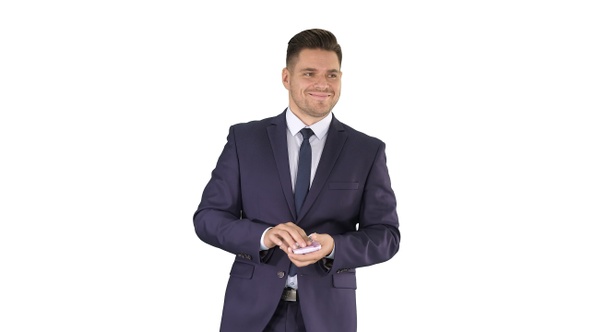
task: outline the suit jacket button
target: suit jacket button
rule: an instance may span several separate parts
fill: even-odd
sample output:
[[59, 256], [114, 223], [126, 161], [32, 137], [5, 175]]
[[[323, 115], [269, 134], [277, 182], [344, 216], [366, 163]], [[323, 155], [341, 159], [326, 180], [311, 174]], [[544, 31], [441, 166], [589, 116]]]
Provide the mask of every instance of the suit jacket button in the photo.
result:
[[277, 276], [282, 279], [285, 275], [285, 272], [283, 271], [279, 271], [278, 273], [277, 271]]

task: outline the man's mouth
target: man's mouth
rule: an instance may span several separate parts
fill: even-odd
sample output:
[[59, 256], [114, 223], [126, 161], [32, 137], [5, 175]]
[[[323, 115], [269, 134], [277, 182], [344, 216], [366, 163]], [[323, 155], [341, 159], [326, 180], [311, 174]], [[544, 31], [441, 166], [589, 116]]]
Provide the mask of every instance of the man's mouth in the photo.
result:
[[330, 93], [320, 92], [310, 92], [309, 95], [314, 98], [321, 99], [325, 99], [330, 97], [331, 95]]

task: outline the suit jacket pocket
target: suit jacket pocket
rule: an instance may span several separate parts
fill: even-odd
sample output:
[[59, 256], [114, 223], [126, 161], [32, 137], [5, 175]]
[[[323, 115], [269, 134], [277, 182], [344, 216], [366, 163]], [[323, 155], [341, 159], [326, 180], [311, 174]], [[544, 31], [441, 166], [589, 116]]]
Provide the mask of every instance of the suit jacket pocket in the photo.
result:
[[250, 264], [243, 262], [239, 261], [235, 261], [230, 272], [230, 276], [233, 277], [241, 278], [246, 279], [251, 279], [253, 275], [254, 270], [254, 266]]
[[337, 273], [333, 275], [333, 286], [336, 288], [357, 289], [356, 280], [356, 276], [355, 272], [344, 272], [340, 273]]
[[357, 182], [329, 182], [328, 185], [330, 190], [357, 190], [359, 187], [359, 183]]

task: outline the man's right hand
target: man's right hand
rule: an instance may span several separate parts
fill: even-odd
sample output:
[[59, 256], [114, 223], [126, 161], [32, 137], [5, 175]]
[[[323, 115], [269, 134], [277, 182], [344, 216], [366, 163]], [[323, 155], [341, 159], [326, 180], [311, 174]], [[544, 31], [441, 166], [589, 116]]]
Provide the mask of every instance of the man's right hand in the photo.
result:
[[282, 250], [289, 254], [288, 248], [295, 249], [306, 246], [311, 244], [311, 240], [307, 235], [304, 230], [292, 222], [287, 222], [274, 226], [265, 233], [263, 241], [265, 246], [269, 248], [277, 246]]

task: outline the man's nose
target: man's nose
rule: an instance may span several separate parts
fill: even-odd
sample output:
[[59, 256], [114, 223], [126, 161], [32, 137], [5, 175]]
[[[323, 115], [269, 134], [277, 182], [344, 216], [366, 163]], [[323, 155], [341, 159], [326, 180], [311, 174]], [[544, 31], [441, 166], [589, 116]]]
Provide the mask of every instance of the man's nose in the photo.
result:
[[328, 87], [329, 85], [327, 78], [322, 76], [319, 76], [314, 83], [314, 87], [321, 89], [324, 89]]

